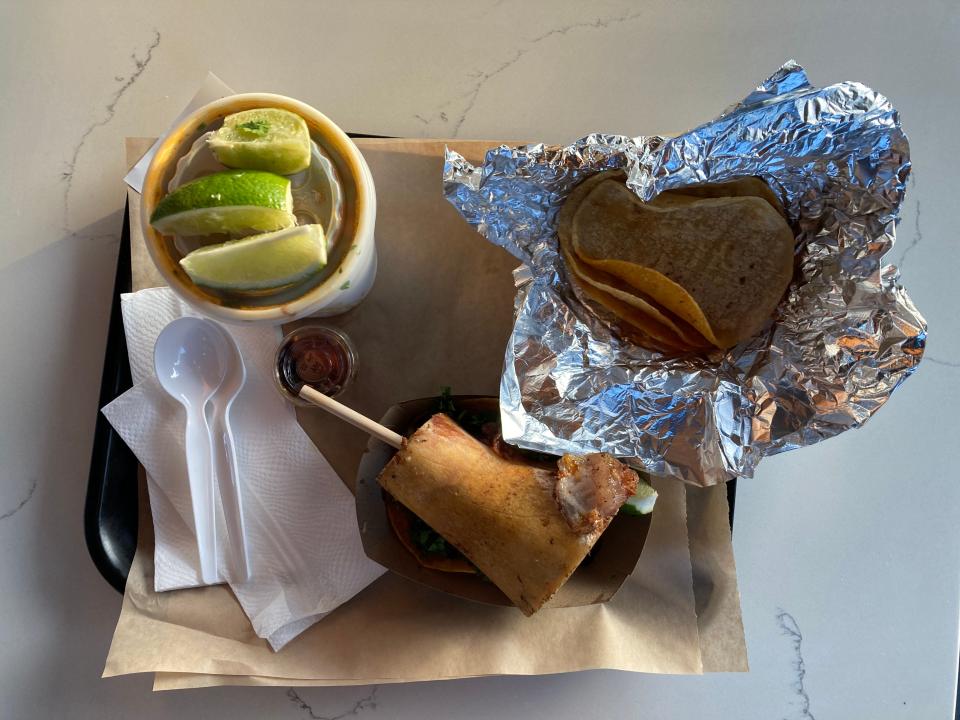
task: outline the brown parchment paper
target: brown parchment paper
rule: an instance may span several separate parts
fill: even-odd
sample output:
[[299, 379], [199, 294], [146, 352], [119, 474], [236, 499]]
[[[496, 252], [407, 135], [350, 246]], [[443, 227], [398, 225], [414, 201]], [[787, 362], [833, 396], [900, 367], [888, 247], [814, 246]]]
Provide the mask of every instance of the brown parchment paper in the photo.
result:
[[[364, 684], [504, 674], [541, 674], [600, 668], [662, 673], [746, 670], [746, 659], [724, 488], [693, 490], [669, 479], [656, 483], [660, 497], [641, 560], [618, 594], [608, 604], [542, 611], [529, 619], [514, 609], [476, 604], [454, 598], [387, 574], [276, 654], [257, 636], [226, 586], [161, 593], [153, 592], [152, 532], [145, 528], [130, 572], [121, 613], [103, 675], [155, 671], [157, 688], [231, 684]], [[441, 385], [451, 385], [455, 393], [497, 394], [504, 345], [512, 326], [513, 258], [478, 237], [444, 200], [440, 191], [443, 141], [359, 140], [359, 145], [371, 168], [378, 191], [377, 233], [379, 273], [371, 295], [356, 310], [329, 322], [347, 331], [359, 349], [358, 379], [342, 400], [374, 418], [398, 401], [437, 393]], [[362, 433], [315, 410], [297, 412], [302, 426], [350, 486], [367, 439]], [[162, 284], [149, 263], [131, 203], [133, 273], [135, 289]], [[493, 142], [455, 142], [456, 149], [477, 159]], [[149, 144], [129, 143], [133, 163]], [[688, 537], [687, 515], [694, 521]]]

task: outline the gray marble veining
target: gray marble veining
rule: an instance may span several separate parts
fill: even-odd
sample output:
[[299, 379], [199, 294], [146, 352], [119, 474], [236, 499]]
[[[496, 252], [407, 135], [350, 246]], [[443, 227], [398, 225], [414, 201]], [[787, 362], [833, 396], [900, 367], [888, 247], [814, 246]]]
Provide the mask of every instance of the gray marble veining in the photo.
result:
[[788, 637], [793, 647], [794, 653], [793, 668], [795, 676], [792, 686], [795, 693], [792, 703], [798, 713], [797, 717], [812, 720], [816, 720], [810, 710], [811, 705], [809, 696], [805, 688], [804, 681], [806, 673], [806, 667], [802, 652], [802, 646], [803, 636], [796, 620], [791, 614], [781, 609], [776, 613], [776, 621], [781, 630], [782, 634]]
[[334, 715], [317, 714], [311, 705], [305, 701], [301, 695], [293, 688], [288, 688], [286, 694], [291, 703], [295, 704], [299, 710], [312, 720], [340, 720], [361, 715], [367, 710], [372, 710], [378, 707], [376, 696], [379, 686], [373, 686], [368, 694], [358, 699], [351, 708]]
[[644, 11], [639, 12], [635, 11], [607, 17], [601, 17], [591, 20], [572, 23], [551, 29], [525, 42], [523, 46], [516, 49], [511, 57], [501, 62], [490, 70], [478, 70], [469, 74], [470, 86], [466, 91], [445, 102], [433, 116], [428, 118], [419, 113], [413, 116], [423, 124], [429, 124], [438, 119], [447, 124], [449, 120], [446, 109], [462, 102], [462, 107], [447, 133], [451, 137], [459, 137], [459, 132], [467, 117], [473, 109], [484, 86], [492, 79], [500, 75], [533, 50], [539, 43], [553, 37], [566, 35], [575, 30], [590, 29], [602, 30], [617, 24], [639, 19], [648, 14]]
[[913, 236], [908, 243], [901, 254], [897, 264], [902, 274], [907, 256], [919, 245], [923, 238], [921, 227], [921, 203], [920, 198], [916, 191], [916, 174], [912, 171], [910, 180], [911, 194], [916, 198], [914, 205], [915, 211]]
[[[907, 257], [923, 242], [923, 232], [921, 224], [922, 210], [920, 196], [917, 191], [916, 174], [914, 170], [911, 174], [910, 182], [912, 194], [915, 198], [914, 211], [913, 234], [896, 263], [902, 277], [906, 264]], [[947, 360], [929, 352], [924, 359], [928, 362], [945, 368], [960, 368], [960, 361]]]
[[110, 100], [104, 107], [105, 112], [103, 116], [86, 127], [73, 149], [72, 155], [66, 163], [66, 168], [60, 176], [65, 185], [63, 195], [63, 230], [70, 233], [70, 195], [72, 188], [74, 174], [80, 154], [90, 135], [97, 129], [105, 126], [114, 118], [119, 101], [141, 76], [148, 66], [153, 58], [153, 52], [159, 45], [161, 41], [161, 33], [155, 29], [153, 39], [146, 48], [144, 56], [140, 58], [135, 51], [130, 56], [134, 63], [134, 70], [128, 76], [118, 75], [113, 76], [115, 81], [122, 83], [114, 92]]
[[25, 507], [33, 497], [37, 489], [39, 481], [38, 477], [35, 476], [30, 479], [30, 484], [26, 494], [13, 508], [0, 514], [0, 521], [7, 519], [13, 516]]

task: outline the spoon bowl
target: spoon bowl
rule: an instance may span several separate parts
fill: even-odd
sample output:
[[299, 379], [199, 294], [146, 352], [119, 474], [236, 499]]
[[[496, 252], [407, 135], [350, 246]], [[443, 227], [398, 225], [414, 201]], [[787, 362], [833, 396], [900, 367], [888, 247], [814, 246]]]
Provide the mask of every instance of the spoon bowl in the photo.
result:
[[222, 341], [219, 328], [209, 321], [193, 317], [182, 317], [173, 321], [166, 326], [157, 338], [154, 355], [155, 370], [159, 382], [166, 392], [189, 409], [198, 403], [201, 408], [219, 388], [227, 369], [221, 356]]

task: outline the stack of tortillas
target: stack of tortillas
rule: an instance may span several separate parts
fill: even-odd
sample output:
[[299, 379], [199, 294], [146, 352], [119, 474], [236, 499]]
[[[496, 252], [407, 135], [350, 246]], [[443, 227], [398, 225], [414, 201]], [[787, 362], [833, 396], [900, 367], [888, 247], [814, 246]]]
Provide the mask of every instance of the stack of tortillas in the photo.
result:
[[626, 335], [649, 349], [671, 354], [727, 349], [757, 334], [769, 322], [793, 275], [794, 236], [776, 196], [762, 180], [751, 177], [663, 192], [648, 204], [640, 200], [625, 184], [625, 174], [617, 170], [592, 176], [572, 190], [558, 217], [559, 244], [570, 275], [583, 294], [616, 315]]

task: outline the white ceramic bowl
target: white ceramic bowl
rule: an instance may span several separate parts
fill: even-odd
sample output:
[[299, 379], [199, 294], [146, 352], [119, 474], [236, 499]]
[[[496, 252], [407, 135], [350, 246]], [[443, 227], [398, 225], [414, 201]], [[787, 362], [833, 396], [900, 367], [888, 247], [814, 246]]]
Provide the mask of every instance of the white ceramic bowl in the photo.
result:
[[[376, 273], [376, 251], [374, 239], [376, 199], [373, 181], [367, 164], [356, 146], [339, 127], [317, 110], [295, 99], [275, 94], [249, 93], [230, 96], [201, 107], [185, 119], [163, 140], [148, 169], [143, 186], [140, 220], [148, 250], [160, 273], [175, 292], [199, 312], [224, 322], [279, 324], [307, 316], [331, 316], [347, 311], [358, 304], [371, 289]], [[219, 125], [226, 115], [239, 111], [265, 107], [283, 108], [299, 115], [307, 122], [311, 137], [336, 170], [340, 194], [340, 223], [335, 235], [328, 238], [329, 263], [323, 271], [284, 289], [253, 293], [222, 293], [195, 285], [178, 264], [183, 255], [176, 238], [158, 233], [149, 223], [150, 216], [167, 191], [180, 159], [187, 155], [199, 137]]]

